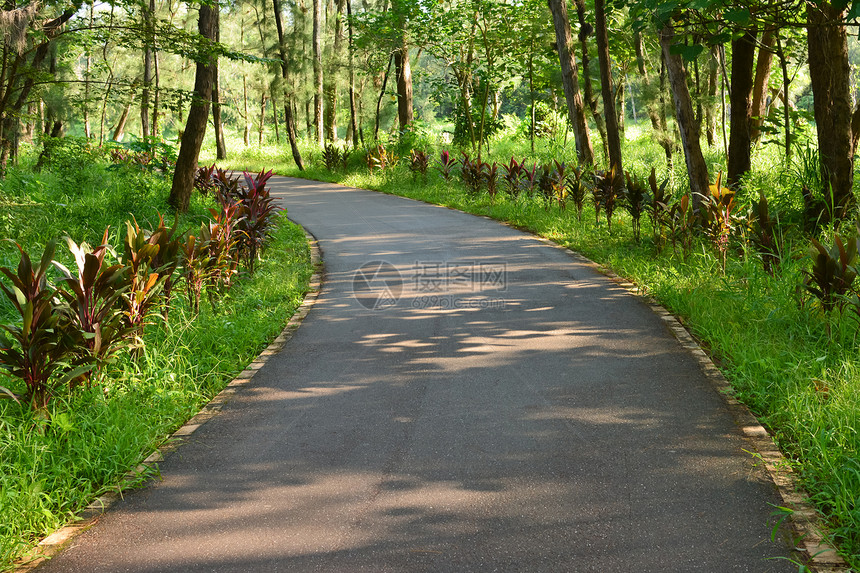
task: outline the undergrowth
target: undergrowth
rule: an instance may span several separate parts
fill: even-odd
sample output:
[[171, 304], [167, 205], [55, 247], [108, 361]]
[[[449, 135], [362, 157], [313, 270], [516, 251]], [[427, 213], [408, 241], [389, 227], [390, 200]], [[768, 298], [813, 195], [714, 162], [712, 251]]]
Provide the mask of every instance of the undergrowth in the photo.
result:
[[[281, 217], [270, 246], [253, 276], [234, 285], [214, 308], [202, 304], [197, 315], [190, 312], [183, 297], [174, 297], [168, 321], [160, 321], [146, 328], [142, 352], [121, 351], [102, 383], [57, 397], [51, 402], [50, 422], [11, 400], [0, 400], [0, 560], [0, 570], [7, 569], [40, 538], [70, 520], [95, 497], [116, 487], [119, 479], [216, 394], [280, 332], [303, 298], [312, 271], [307, 243], [302, 229]], [[13, 171], [0, 190], [0, 237], [12, 238], [33, 251], [49, 240], [66, 234], [98, 245], [105, 226], [112, 225], [114, 246], [127, 218], [133, 216], [139, 221], [151, 221], [167, 209], [165, 201], [170, 184], [166, 178], [130, 169], [111, 169], [99, 161], [83, 164], [74, 175], [51, 171], [39, 174]], [[195, 195], [190, 214], [180, 218], [180, 228], [195, 228], [205, 215], [207, 201]], [[0, 257], [7, 266], [18, 251], [3, 246]], [[1, 384], [21, 393], [20, 382], [6, 377]], [[7, 320], [9, 315], [0, 307], [0, 320]]]

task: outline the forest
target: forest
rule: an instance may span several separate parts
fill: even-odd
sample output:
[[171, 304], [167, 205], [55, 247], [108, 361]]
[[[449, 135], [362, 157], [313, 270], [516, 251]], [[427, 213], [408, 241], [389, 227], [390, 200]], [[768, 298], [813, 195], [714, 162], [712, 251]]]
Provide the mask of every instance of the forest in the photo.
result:
[[[730, 379], [733, 396], [748, 405], [772, 434], [820, 517], [816, 526], [851, 566], [860, 567], [860, 364], [857, 353], [860, 324], [860, 235], [854, 177], [860, 122], [858, 3], [818, 1], [644, 0], [309, 0], [8, 2], [0, 12], [4, 39], [0, 77], [0, 240], [0, 366], [9, 374], [0, 380], [0, 523], [0, 571], [25, 561], [35, 544], [118, 483], [175, 428], [201, 407], [277, 333], [304, 293], [312, 270], [303, 233], [282, 216], [265, 187], [272, 171], [403, 195], [497, 218], [579, 251], [625, 278], [680, 317]], [[794, 510], [775, 507], [775, 523]]]

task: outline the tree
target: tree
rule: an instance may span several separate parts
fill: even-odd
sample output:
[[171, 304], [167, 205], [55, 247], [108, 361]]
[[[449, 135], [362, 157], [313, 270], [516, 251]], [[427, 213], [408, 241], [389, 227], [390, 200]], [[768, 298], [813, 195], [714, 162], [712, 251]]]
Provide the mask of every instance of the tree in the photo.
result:
[[854, 201], [853, 192], [853, 159], [856, 142], [855, 132], [860, 125], [860, 106], [852, 115], [850, 72], [845, 21], [848, 11], [828, 1], [807, 4], [808, 59], [813, 96], [813, 103], [821, 165], [821, 179], [825, 186], [824, 192], [836, 216], [845, 214]]
[[199, 7], [198, 24], [198, 33], [204, 41], [203, 46], [195, 56], [196, 66], [194, 93], [181, 141], [168, 202], [177, 212], [186, 212], [189, 207], [198, 157], [206, 129], [215, 71], [213, 45], [216, 40], [218, 7], [204, 3]]
[[[222, 119], [220, 95], [219, 82], [219, 73], [218, 58], [216, 54], [213, 64], [214, 68], [212, 74], [213, 85], [212, 90], [212, 114], [216, 145], [216, 158], [222, 160], [227, 158], [227, 153], [224, 130]], [[216, 39], [220, 44], [220, 10], [216, 10], [215, 33]]]
[[312, 35], [313, 55], [314, 90], [313, 103], [313, 121], [315, 130], [314, 133], [318, 144], [322, 145], [324, 140], [322, 117], [323, 97], [322, 45], [321, 31], [322, 25], [322, 10], [321, 6], [322, 0], [313, 0], [313, 37]]
[[624, 178], [623, 171], [621, 147], [618, 120], [615, 110], [615, 98], [613, 89], [606, 22], [605, 5], [604, 0], [595, 0], [596, 35], [598, 50], [598, 58], [600, 67], [601, 87], [607, 133], [607, 142], [609, 153], [610, 172], [615, 173], [615, 185]]
[[694, 112], [687, 82], [687, 73], [681, 54], [672, 49], [675, 42], [675, 32], [670, 24], [665, 24], [659, 33], [660, 43], [662, 48], [675, 105], [676, 119], [681, 135], [682, 146], [687, 167], [694, 208], [698, 207], [702, 197], [707, 196], [709, 189], [709, 176], [707, 167], [701, 150], [699, 125], [695, 121]]
[[302, 159], [297, 143], [295, 123], [293, 111], [293, 101], [289, 88], [290, 84], [289, 79], [288, 57], [286, 49], [280, 4], [280, 0], [273, 0], [273, 7], [275, 18], [277, 33], [284, 94], [284, 107], [285, 125], [287, 132], [293, 158], [295, 163], [300, 170], [304, 170]]
[[753, 71], [756, 35], [751, 29], [747, 29], [736, 39], [732, 41], [732, 62], [730, 100], [731, 114], [731, 120], [728, 156], [727, 183], [729, 187], [737, 187], [743, 174], [749, 171], [751, 167], [751, 128], [752, 106]]
[[562, 72], [563, 84], [570, 122], [573, 128], [578, 158], [582, 164], [592, 165], [594, 161], [593, 150], [584, 111], [584, 107], [579, 87], [577, 65], [574, 53], [571, 49], [572, 40], [570, 27], [565, 0], [549, 0], [550, 9], [552, 13], [556, 35], [556, 48], [559, 55]]
[[337, 112], [338, 72], [343, 65], [343, 43], [344, 37], [343, 16], [346, 0], [337, 0], [333, 34], [334, 38], [324, 83], [325, 106], [324, 111], [324, 132], [325, 140], [332, 141], [337, 140], [337, 128], [336, 124]]

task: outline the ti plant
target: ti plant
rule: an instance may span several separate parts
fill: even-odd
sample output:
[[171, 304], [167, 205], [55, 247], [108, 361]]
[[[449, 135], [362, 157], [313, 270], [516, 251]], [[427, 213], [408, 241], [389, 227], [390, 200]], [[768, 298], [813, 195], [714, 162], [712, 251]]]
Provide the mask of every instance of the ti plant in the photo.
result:
[[442, 150], [440, 157], [436, 164], [436, 167], [440, 172], [443, 179], [447, 182], [451, 180], [452, 172], [457, 163], [457, 160], [451, 157], [449, 151]]
[[75, 341], [62, 326], [64, 312], [55, 302], [55, 290], [47, 283], [47, 272], [52, 264], [56, 244], [52, 242], [46, 246], [39, 264], [34, 266], [28, 254], [18, 245], [20, 260], [16, 271], [3, 267], [0, 271], [11, 283], [10, 287], [0, 282], [0, 289], [21, 317], [21, 324], [0, 326], [5, 333], [0, 334], [0, 367], [6, 369], [10, 374], [23, 380], [26, 386], [26, 400], [34, 410], [47, 417], [47, 407], [58, 389], [92, 369], [92, 364], [71, 366], [67, 360], [72, 357]]
[[835, 234], [833, 246], [828, 247], [813, 238], [808, 252], [813, 261], [810, 269], [803, 272], [806, 276], [804, 283], [805, 289], [819, 300], [823, 309], [827, 313], [843, 305], [857, 275], [854, 265], [857, 257], [857, 239], [853, 237], [845, 242], [840, 235]]
[[680, 245], [682, 256], [686, 259], [692, 249], [693, 235], [693, 229], [696, 219], [695, 213], [692, 208], [689, 194], [685, 194], [675, 201], [672, 201], [667, 207], [666, 220], [673, 249], [676, 253]]
[[651, 173], [648, 179], [648, 183], [650, 188], [650, 201], [646, 207], [652, 222], [652, 227], [654, 234], [654, 240], [658, 251], [662, 248], [663, 240], [663, 230], [668, 224], [668, 218], [670, 210], [669, 206], [671, 201], [666, 191], [669, 179], [664, 179], [662, 183], [658, 184], [656, 176], [656, 170], [652, 167]]
[[374, 169], [378, 169], [383, 171], [387, 168], [392, 166], [397, 163], [397, 157], [392, 153], [385, 149], [384, 145], [380, 144], [375, 147], [368, 150], [365, 157], [366, 163], [372, 175]]
[[164, 300], [164, 318], [167, 319], [172, 293], [177, 271], [180, 261], [180, 253], [182, 246], [182, 237], [177, 235], [178, 223], [178, 214], [175, 218], [172, 228], [166, 228], [163, 216], [159, 213], [159, 225], [155, 230], [146, 234], [148, 243], [158, 245], [158, 250], [153, 257], [151, 263], [152, 268], [157, 271], [164, 281], [162, 292]]
[[535, 161], [530, 169], [526, 167], [524, 161], [522, 164], [522, 181], [527, 195], [531, 197], [537, 184], [538, 178], [539, 178], [537, 161], [536, 163]]
[[[58, 262], [52, 263], [63, 273], [59, 283], [65, 288], [58, 291], [68, 306], [67, 318], [71, 326], [70, 332], [79, 332], [83, 338], [79, 347], [84, 362], [93, 364], [96, 371], [113, 356], [131, 330], [124, 319], [122, 311], [124, 294], [128, 287], [126, 276], [128, 268], [120, 264], [106, 265], [105, 255], [113, 250], [108, 246], [108, 229], [106, 229], [100, 245], [94, 248], [85, 243], [78, 245], [71, 238], [67, 238], [68, 247], [74, 257], [77, 268], [75, 274]], [[72, 386], [79, 382], [90, 382], [90, 372], [72, 381]]]
[[347, 166], [349, 158], [351, 154], [350, 150], [346, 148], [342, 149], [332, 143], [326, 143], [322, 153], [323, 162], [327, 170], [332, 171], [339, 169], [345, 169]]
[[606, 215], [608, 229], [611, 234], [611, 227], [612, 217], [617, 206], [621, 184], [619, 184], [620, 178], [620, 174], [616, 174], [614, 166], [610, 170], [595, 173], [595, 187], [598, 191], [593, 191], [595, 200], [595, 207], [596, 213], [599, 219], [599, 210], [597, 204], [598, 200]]
[[469, 194], [476, 197], [480, 192], [484, 178], [484, 172], [483, 163], [478, 159], [473, 159], [466, 153], [462, 151], [461, 170], [461, 178]]
[[537, 187], [544, 202], [545, 209], [548, 210], [554, 199], [555, 195], [555, 186], [554, 173], [551, 164], [548, 163], [541, 165], [537, 180]]
[[566, 183], [567, 191], [567, 196], [573, 201], [576, 211], [578, 221], [581, 221], [585, 198], [589, 188], [587, 184], [586, 180], [583, 176], [583, 171], [578, 165], [571, 170], [570, 175], [567, 179]]
[[237, 239], [240, 255], [244, 260], [249, 273], [253, 274], [256, 261], [268, 242], [274, 222], [274, 215], [281, 209], [275, 204], [265, 184], [272, 175], [272, 170], [266, 173], [262, 172], [255, 175], [243, 173], [247, 185], [241, 195], [238, 219], [236, 223]]
[[771, 216], [767, 200], [764, 192], [760, 190], [759, 200], [754, 204], [750, 219], [750, 226], [751, 232], [750, 239], [761, 259], [764, 271], [773, 276], [775, 268], [781, 263], [784, 250], [783, 237], [779, 229], [778, 222]]
[[641, 218], [649, 203], [648, 189], [644, 181], [640, 180], [635, 174], [631, 177], [630, 172], [625, 172], [626, 182], [626, 188], [623, 195], [623, 203], [625, 208], [631, 216], [634, 240], [638, 243], [641, 237]]
[[709, 186], [709, 195], [702, 200], [704, 229], [719, 253], [723, 271], [725, 268], [729, 244], [737, 219], [735, 212], [735, 193], [731, 188], [722, 186], [722, 172], [718, 172], [715, 183]]
[[195, 173], [194, 184], [194, 188], [204, 195], [208, 195], [211, 191], [214, 195], [216, 187], [213, 178], [216, 167], [214, 164], [209, 167], [199, 167]]
[[554, 164], [555, 168], [553, 172], [552, 183], [553, 198], [557, 203], [560, 209], [564, 210], [566, 208], [567, 190], [568, 169], [566, 163], [554, 160]]
[[413, 179], [416, 179], [420, 174], [426, 183], [427, 173], [429, 166], [429, 156], [425, 151], [412, 149], [410, 153], [410, 162], [409, 166], [410, 170], [413, 174]]
[[502, 179], [503, 179], [505, 186], [504, 188], [506, 193], [512, 198], [516, 198], [521, 190], [521, 180], [523, 176], [524, 168], [524, 163], [517, 162], [513, 156], [508, 164], [501, 164], [504, 171]]
[[215, 188], [215, 198], [219, 205], [224, 206], [234, 203], [239, 199], [239, 177], [231, 174], [221, 169], [217, 169], [212, 177], [212, 181]]
[[487, 163], [483, 163], [482, 168], [483, 175], [486, 182], [488, 194], [490, 195], [491, 200], [494, 200], [498, 190], [497, 181], [498, 183], [498, 164], [494, 161], [491, 165]]
[[159, 245], [152, 240], [152, 235], [141, 229], [136, 221], [126, 221], [126, 232], [122, 262], [128, 267], [127, 284], [125, 295], [127, 306], [125, 314], [127, 323], [134, 333], [137, 345], [142, 346], [142, 332], [150, 316], [157, 306], [162, 302], [161, 291], [164, 281], [159, 272], [155, 270], [153, 262], [160, 249]]

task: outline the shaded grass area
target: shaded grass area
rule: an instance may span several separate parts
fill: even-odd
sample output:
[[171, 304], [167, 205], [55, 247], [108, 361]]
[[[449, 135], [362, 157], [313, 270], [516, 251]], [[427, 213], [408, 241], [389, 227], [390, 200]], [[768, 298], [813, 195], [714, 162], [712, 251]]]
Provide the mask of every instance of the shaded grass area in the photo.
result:
[[[572, 208], [545, 207], [539, 198], [469, 195], [458, 178], [446, 183], [432, 168], [426, 179], [409, 173], [402, 158], [399, 166], [370, 174], [359, 157], [353, 157], [347, 171], [328, 172], [317, 158], [301, 173], [291, 164], [287, 150], [279, 150], [280, 174], [334, 182], [417, 199], [501, 220], [543, 236], [579, 252], [631, 280], [681, 318], [682, 322], [707, 346], [732, 385], [738, 398], [745, 402], [770, 430], [802, 479], [815, 504], [827, 520], [832, 539], [855, 569], [860, 566], [860, 362], [858, 352], [858, 321], [849, 314], [825, 316], [816, 302], [803, 294], [803, 272], [810, 264], [806, 251], [808, 239], [788, 227], [784, 261], [773, 277], [763, 271], [760, 258], [742, 238], [745, 229], [741, 225], [724, 270], [711, 244], [699, 240], [686, 258], [664, 243], [659, 249], [649, 223], [643, 218], [641, 243], [633, 241], [630, 217], [620, 209], [616, 213], [610, 234], [604, 217], [596, 224], [593, 207], [587, 204], [581, 222]], [[763, 188], [785, 224], [799, 220], [800, 191], [792, 187], [793, 171], [774, 156], [760, 155], [740, 200], [751, 201]], [[628, 169], [644, 177], [653, 164], [663, 176], [671, 176], [676, 194], [686, 186], [677, 160], [675, 173], [668, 173], [658, 147], [642, 141], [628, 142], [625, 154]], [[513, 154], [523, 158], [526, 146], [503, 141], [489, 160], [505, 161]], [[257, 168], [253, 157], [242, 156], [234, 161], [246, 168]], [[708, 158], [719, 169], [720, 156]]]
[[[193, 316], [180, 292], [175, 293], [168, 321], [157, 320], [145, 330], [145, 349], [137, 355], [122, 350], [102, 384], [57, 397], [52, 403], [50, 423], [9, 400], [0, 400], [0, 559], [0, 570], [6, 569], [37, 540], [68, 521], [94, 497], [113, 488], [121, 477], [204, 405], [279, 334], [302, 300], [313, 270], [304, 230], [283, 218], [279, 221], [273, 240], [255, 274], [239, 282], [213, 307], [204, 303], [199, 314]], [[68, 232], [75, 240], [99, 241], [105, 225], [124, 231], [124, 220], [133, 215], [141, 222], [166, 211], [167, 180], [138, 172], [108, 173], [103, 164], [85, 167], [75, 176], [96, 182], [111, 178], [105, 185], [72, 187], [62, 184], [62, 174], [14, 175], [3, 183], [0, 231], [36, 252], [45, 241]], [[207, 205], [196, 197], [190, 214], [180, 219], [180, 229], [197, 227]], [[3, 249], [3, 266], [17, 260], [17, 250]], [[0, 384], [23, 393], [21, 382], [7, 377]]]

